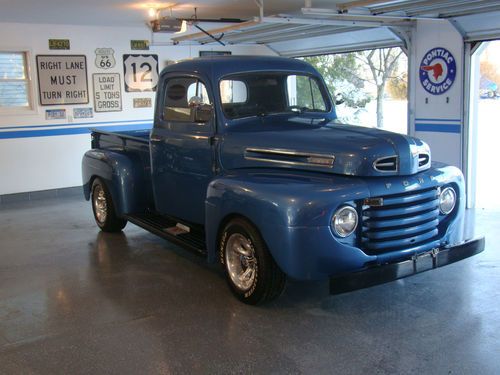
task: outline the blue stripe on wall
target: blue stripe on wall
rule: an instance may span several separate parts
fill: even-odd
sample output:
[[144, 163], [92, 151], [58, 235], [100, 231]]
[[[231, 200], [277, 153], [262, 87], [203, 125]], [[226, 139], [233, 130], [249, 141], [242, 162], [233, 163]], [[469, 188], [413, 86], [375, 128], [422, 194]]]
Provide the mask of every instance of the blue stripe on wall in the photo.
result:
[[430, 132], [453, 133], [455, 133], [460, 134], [461, 130], [461, 125], [459, 124], [442, 124], [422, 123], [416, 123], [415, 126], [415, 131]]
[[[66, 135], [87, 134], [91, 132], [91, 129], [96, 127], [95, 125], [100, 123], [88, 123], [89, 127], [50, 129], [24, 130], [20, 131], [14, 131], [0, 132], [0, 139], [25, 138], [37, 137], [56, 136]], [[152, 122], [143, 122], [141, 123], [134, 123], [126, 125], [102, 126], [98, 126], [99, 130], [112, 131], [124, 131], [148, 129], [152, 128]]]
[[418, 122], [446, 122], [461, 123], [461, 120], [459, 119], [440, 119], [422, 118], [416, 118], [415, 121]]
[[128, 123], [132, 124], [133, 123], [151, 123], [152, 125], [152, 120], [148, 119], [143, 120], [136, 120], [114, 121], [96, 122], [74, 123], [49, 124], [45, 125], [26, 125], [20, 126], [4, 127], [0, 127], [0, 131], [3, 130], [26, 129], [24, 128], [42, 128], [53, 127], [70, 126], [93, 125], [117, 124], [122, 123], [120, 124]]

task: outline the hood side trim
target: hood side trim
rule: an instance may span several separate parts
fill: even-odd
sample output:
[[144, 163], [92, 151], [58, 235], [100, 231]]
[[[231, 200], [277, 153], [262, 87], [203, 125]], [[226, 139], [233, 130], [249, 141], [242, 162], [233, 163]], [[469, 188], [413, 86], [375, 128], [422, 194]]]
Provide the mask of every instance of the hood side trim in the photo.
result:
[[293, 150], [269, 148], [246, 148], [245, 153], [245, 159], [250, 160], [285, 164], [289, 165], [314, 166], [329, 168], [333, 168], [335, 159], [335, 155], [331, 154], [310, 153], [304, 152], [300, 152]]

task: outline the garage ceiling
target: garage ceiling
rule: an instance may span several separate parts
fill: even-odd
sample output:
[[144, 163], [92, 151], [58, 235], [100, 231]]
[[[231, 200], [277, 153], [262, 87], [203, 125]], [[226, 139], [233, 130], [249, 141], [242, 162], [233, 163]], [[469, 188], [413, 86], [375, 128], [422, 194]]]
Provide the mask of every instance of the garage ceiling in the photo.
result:
[[[402, 44], [400, 31], [414, 18], [447, 18], [469, 40], [500, 38], [500, 0], [368, 0], [340, 1], [322, 0], [204, 0], [167, 2], [156, 0], [133, 1], [127, 0], [1, 0], [0, 22], [120, 26], [144, 26], [148, 21], [148, 9], [152, 7], [161, 8], [172, 7], [174, 18], [192, 18], [196, 6], [198, 17], [204, 19], [236, 18], [247, 21], [237, 24], [229, 24], [222, 29], [210, 29], [211, 33], [220, 36], [225, 44], [248, 43], [266, 44], [280, 54], [295, 55], [358, 49], [371, 46], [380, 47]], [[213, 39], [191, 27], [186, 34], [174, 38], [175, 42], [192, 41], [200, 43], [214, 43]], [[264, 2], [264, 18], [259, 17], [258, 1]]]
[[[116, 26], [142, 26], [147, 19], [147, 8], [152, 7], [173, 7], [175, 17], [188, 18], [192, 16], [194, 7], [198, 7], [198, 15], [202, 18], [239, 18], [247, 20], [259, 15], [255, 0], [212, 0], [176, 1], [148, 0], [141, 1], [121, 0], [16, 0], [1, 0], [0, 22], [41, 23]], [[500, 11], [500, 2], [496, 0], [359, 0], [355, 1], [339, 0], [311, 0], [309, 7], [316, 8], [327, 8], [335, 13], [341, 11], [356, 14], [388, 15], [386, 14], [434, 17], [454, 17], [480, 13], [485, 14], [495, 11]], [[302, 0], [264, 0], [265, 15], [287, 14], [299, 15], [306, 2]]]
[[238, 24], [208, 30], [211, 35], [204, 32], [193, 32], [189, 30], [186, 34], [173, 36], [172, 40], [176, 42], [191, 40], [201, 44], [214, 43], [214, 37], [226, 44], [251, 43], [265, 44], [282, 55], [294, 56], [379, 47], [403, 45], [405, 30], [417, 19], [441, 20], [448, 19], [467, 40], [500, 38], [500, 26], [497, 21], [500, 13], [500, 1], [486, 0], [356, 0], [330, 3], [328, 8], [311, 8], [312, 2], [304, 2], [308, 6], [287, 14], [280, 14], [270, 17], [256, 17], [252, 20]]
[[[110, 26], [143, 26], [148, 18], [147, 10], [151, 7], [167, 8], [173, 6], [173, 16], [181, 18], [190, 18], [194, 12], [194, 7], [198, 7], [198, 17], [203, 18], [232, 18], [249, 19], [259, 15], [258, 8], [254, 0], [194, 0], [190, 1], [146, 0], [142, 1], [126, 0], [0, 0], [0, 22], [42, 23], [53, 24], [95, 25]], [[265, 15], [299, 12], [304, 5], [304, 0], [265, 0]], [[321, 7], [332, 7], [341, 1], [314, 0], [314, 6]]]

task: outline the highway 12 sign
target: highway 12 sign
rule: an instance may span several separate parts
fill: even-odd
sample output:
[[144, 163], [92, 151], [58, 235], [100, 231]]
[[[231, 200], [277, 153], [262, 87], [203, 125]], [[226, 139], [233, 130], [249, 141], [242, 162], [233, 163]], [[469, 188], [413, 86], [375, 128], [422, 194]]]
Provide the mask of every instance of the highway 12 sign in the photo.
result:
[[150, 54], [146, 55], [125, 54], [123, 57], [125, 92], [133, 92], [156, 91], [159, 76], [158, 71], [158, 56]]

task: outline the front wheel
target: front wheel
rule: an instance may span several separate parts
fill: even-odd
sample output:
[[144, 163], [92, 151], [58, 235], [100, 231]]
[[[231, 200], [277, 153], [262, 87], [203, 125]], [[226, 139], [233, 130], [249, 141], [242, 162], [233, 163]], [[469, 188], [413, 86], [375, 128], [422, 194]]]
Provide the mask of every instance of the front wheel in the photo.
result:
[[220, 258], [225, 267], [227, 281], [233, 294], [244, 303], [255, 305], [270, 301], [280, 296], [284, 289], [286, 281], [286, 276], [273, 259], [259, 233], [254, 226], [244, 219], [238, 218], [230, 221], [223, 230], [220, 242]]
[[96, 222], [100, 229], [106, 232], [120, 232], [126, 225], [127, 221], [117, 216], [115, 212], [112, 197], [105, 183], [97, 177], [92, 184], [92, 193], [91, 197], [94, 216]]

